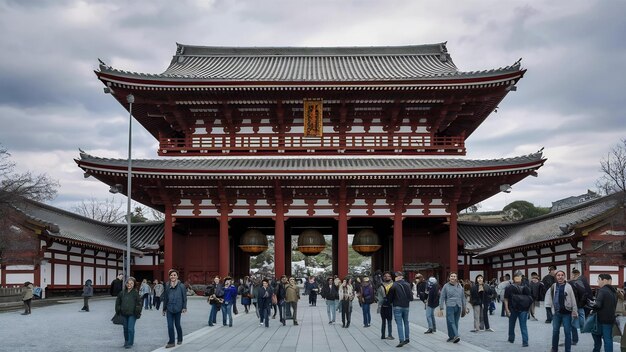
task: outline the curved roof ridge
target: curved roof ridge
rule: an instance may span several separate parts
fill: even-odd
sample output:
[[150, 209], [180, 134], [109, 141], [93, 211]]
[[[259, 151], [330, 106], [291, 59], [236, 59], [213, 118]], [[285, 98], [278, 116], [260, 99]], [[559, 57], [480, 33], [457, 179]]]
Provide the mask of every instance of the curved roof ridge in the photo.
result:
[[312, 46], [213, 46], [193, 45], [176, 43], [177, 47], [175, 56], [272, 56], [276, 55], [287, 56], [357, 56], [365, 55], [366, 56], [389, 55], [429, 55], [447, 53], [445, 43], [389, 46], [336, 46], [332, 47]]

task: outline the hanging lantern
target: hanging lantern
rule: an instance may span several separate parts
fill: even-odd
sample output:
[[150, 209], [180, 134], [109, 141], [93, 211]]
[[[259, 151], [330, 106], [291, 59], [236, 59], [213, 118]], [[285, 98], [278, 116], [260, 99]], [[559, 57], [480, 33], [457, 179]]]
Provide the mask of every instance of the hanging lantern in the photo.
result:
[[318, 230], [307, 229], [300, 234], [298, 238], [298, 250], [302, 253], [307, 256], [312, 256], [316, 255], [320, 253], [324, 250], [326, 246], [326, 242], [324, 236]]
[[352, 244], [352, 248], [358, 253], [364, 256], [371, 256], [375, 252], [381, 248], [381, 246], [378, 235], [371, 229], [363, 229], [354, 236]]
[[243, 251], [253, 256], [257, 255], [263, 252], [268, 249], [268, 241], [266, 236], [260, 231], [256, 229], [249, 229], [241, 236], [239, 248]]

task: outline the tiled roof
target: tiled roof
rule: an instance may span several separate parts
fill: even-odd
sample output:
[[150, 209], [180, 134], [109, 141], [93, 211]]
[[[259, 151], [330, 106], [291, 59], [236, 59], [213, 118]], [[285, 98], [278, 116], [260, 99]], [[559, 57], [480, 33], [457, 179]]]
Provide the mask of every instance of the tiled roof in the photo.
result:
[[[72, 242], [79, 242], [125, 251], [127, 228], [126, 224], [110, 224], [97, 221], [45, 204], [28, 200], [14, 207], [31, 219], [46, 226], [51, 237]], [[131, 227], [131, 246], [134, 253], [139, 253], [148, 246], [158, 245], [164, 234], [164, 222], [148, 222], [146, 223], [133, 223]]]
[[[400, 157], [255, 157], [217, 157], [154, 159], [133, 159], [132, 163], [133, 173], [138, 174], [210, 175], [260, 175], [285, 174], [296, 175], [305, 175], [309, 174], [322, 175], [370, 175], [405, 174], [409, 173], [426, 177], [442, 177], [446, 174], [464, 174], [468, 176], [490, 174], [519, 172], [537, 168], [543, 164], [542, 154], [538, 152], [530, 155], [502, 159], [478, 160], [445, 158], [437, 159], [404, 156]], [[100, 158], [81, 152], [80, 157], [76, 162], [85, 170], [126, 172], [128, 159], [118, 159]]]
[[574, 235], [573, 231], [576, 225], [586, 222], [613, 209], [621, 201], [619, 196], [614, 195], [601, 198], [553, 213], [525, 221], [500, 224], [488, 224], [477, 222], [458, 222], [458, 235], [464, 241], [466, 250], [478, 251], [481, 256], [493, 253], [553, 240], [568, 238]]
[[401, 81], [427, 79], [447, 79], [485, 77], [521, 72], [519, 61], [512, 65], [501, 68], [483, 71], [465, 72], [459, 71], [452, 61], [444, 43], [439, 44], [385, 47], [212, 47], [178, 44], [176, 53], [167, 69], [162, 74], [147, 74], [114, 69], [104, 63], [100, 64], [100, 72], [120, 76], [168, 80], [201, 80], [219, 82], [235, 81], [240, 82], [334, 82]]

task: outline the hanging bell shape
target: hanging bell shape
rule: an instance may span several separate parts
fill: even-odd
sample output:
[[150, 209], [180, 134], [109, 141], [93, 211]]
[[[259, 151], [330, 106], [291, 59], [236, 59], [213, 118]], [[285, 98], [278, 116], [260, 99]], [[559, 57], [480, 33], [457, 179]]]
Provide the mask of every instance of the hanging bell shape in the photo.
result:
[[247, 253], [253, 256], [257, 255], [263, 252], [268, 249], [268, 241], [266, 236], [260, 231], [256, 229], [249, 229], [241, 236], [240, 241], [239, 247], [242, 251]]
[[311, 229], [307, 229], [300, 234], [298, 238], [298, 251], [307, 256], [312, 256], [316, 255], [320, 253], [324, 250], [326, 246], [326, 242], [323, 234], [316, 230]]
[[364, 256], [371, 256], [375, 252], [381, 248], [381, 246], [378, 235], [371, 229], [364, 229], [357, 232], [353, 239], [352, 247], [356, 252]]

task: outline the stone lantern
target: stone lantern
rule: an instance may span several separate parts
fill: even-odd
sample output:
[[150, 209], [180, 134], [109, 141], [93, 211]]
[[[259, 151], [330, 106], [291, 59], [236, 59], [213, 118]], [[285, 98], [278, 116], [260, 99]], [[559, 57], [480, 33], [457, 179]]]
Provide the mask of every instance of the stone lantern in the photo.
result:
[[353, 239], [352, 247], [356, 252], [364, 256], [371, 256], [375, 252], [381, 248], [381, 246], [378, 235], [371, 229], [364, 229], [357, 232]]
[[312, 256], [316, 255], [320, 253], [324, 250], [326, 246], [326, 242], [323, 234], [316, 230], [311, 229], [307, 229], [300, 234], [298, 238], [298, 250], [302, 253], [307, 256]]
[[247, 253], [253, 256], [257, 255], [263, 252], [268, 249], [268, 241], [266, 236], [260, 231], [256, 229], [249, 229], [241, 235], [239, 247], [242, 251]]

